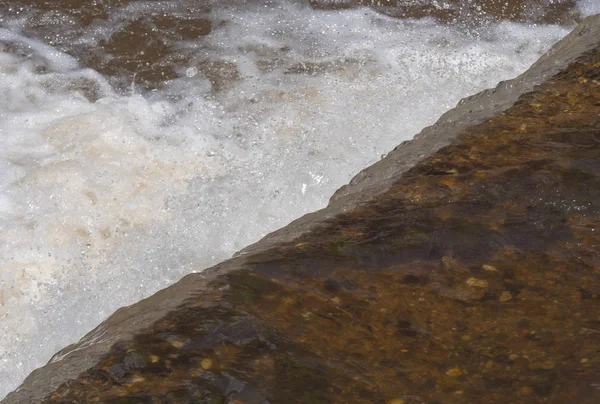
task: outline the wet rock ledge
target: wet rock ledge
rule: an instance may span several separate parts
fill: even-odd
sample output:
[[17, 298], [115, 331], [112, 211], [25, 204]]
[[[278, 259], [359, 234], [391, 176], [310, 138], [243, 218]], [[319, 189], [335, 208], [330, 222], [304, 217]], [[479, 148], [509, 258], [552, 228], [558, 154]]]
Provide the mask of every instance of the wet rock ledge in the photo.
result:
[[384, 160], [360, 173], [351, 184], [338, 191], [327, 208], [295, 222], [221, 264], [200, 274], [188, 275], [178, 283], [130, 307], [121, 309], [76, 344], [61, 351], [44, 367], [33, 372], [16, 392], [10, 394], [3, 403], [73, 403], [96, 402], [143, 403], [569, 403], [600, 403], [600, 15], [584, 21], [524, 75], [465, 100], [411, 142], [401, 145]]

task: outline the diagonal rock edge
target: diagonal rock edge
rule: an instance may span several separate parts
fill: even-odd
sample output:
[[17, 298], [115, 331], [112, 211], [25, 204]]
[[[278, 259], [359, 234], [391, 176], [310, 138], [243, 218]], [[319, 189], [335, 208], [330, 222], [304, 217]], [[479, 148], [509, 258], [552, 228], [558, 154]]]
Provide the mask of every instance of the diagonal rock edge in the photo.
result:
[[80, 373], [92, 367], [116, 342], [128, 340], [181, 305], [188, 299], [204, 291], [209, 291], [208, 283], [221, 274], [242, 268], [251, 256], [281, 243], [288, 242], [319, 228], [321, 224], [337, 215], [348, 211], [387, 191], [396, 180], [421, 160], [447, 145], [468, 128], [483, 122], [512, 106], [520, 96], [566, 68], [569, 64], [587, 51], [600, 46], [600, 14], [586, 18], [571, 34], [558, 43], [526, 72], [515, 79], [501, 83], [494, 89], [486, 90], [463, 100], [452, 110], [444, 114], [435, 125], [426, 128], [411, 141], [402, 143], [384, 159], [359, 173], [349, 184], [341, 188], [333, 195], [327, 208], [304, 216], [243, 250], [230, 259], [199, 274], [188, 275], [177, 283], [131, 306], [119, 310], [78, 342], [57, 353], [46, 366], [32, 372], [17, 390], [6, 397], [3, 403], [38, 403], [67, 380], [76, 378]]
[[448, 145], [469, 127], [479, 124], [508, 109], [517, 101], [519, 97], [567, 67], [573, 61], [586, 51], [600, 45], [600, 15], [594, 15], [586, 18], [570, 33], [555, 45], [525, 72], [512, 80], [500, 82], [495, 88], [485, 90], [461, 100], [456, 107], [443, 114], [435, 124], [425, 128], [411, 140], [403, 142], [381, 160], [358, 173], [348, 184], [343, 186], [334, 193], [325, 209], [305, 215], [281, 229], [271, 233], [256, 243], [241, 250], [235, 255], [241, 255], [263, 251], [280, 242], [288, 242], [318, 227], [320, 223], [340, 213], [346, 212], [387, 191], [402, 174], [417, 164], [421, 160]]

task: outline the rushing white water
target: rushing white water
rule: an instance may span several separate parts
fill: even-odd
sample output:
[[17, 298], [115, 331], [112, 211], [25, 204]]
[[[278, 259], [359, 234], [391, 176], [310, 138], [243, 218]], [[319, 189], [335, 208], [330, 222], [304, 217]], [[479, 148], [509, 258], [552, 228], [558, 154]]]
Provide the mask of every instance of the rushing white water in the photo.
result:
[[[203, 39], [198, 58], [226, 60], [236, 65], [241, 77], [217, 95], [194, 63], [181, 67], [181, 78], [171, 82], [162, 90], [146, 94], [119, 94], [97, 72], [82, 67], [69, 55], [20, 34], [19, 21], [0, 31], [0, 398], [16, 387], [31, 370], [44, 364], [57, 350], [75, 341], [118, 308], [141, 299], [190, 272], [206, 268], [304, 213], [324, 207], [330, 195], [360, 170], [404, 140], [408, 139], [463, 97], [521, 73], [568, 30], [557, 26], [529, 26], [506, 22], [489, 25], [475, 36], [464, 30], [436, 24], [433, 20], [397, 20], [363, 9], [315, 12], [306, 7], [233, 10], [224, 8], [216, 11], [224, 22]], [[144, 7], [133, 5], [130, 11], [143, 13]], [[28, 49], [25, 55], [13, 49]], [[269, 59], [269, 69], [260, 64]]]

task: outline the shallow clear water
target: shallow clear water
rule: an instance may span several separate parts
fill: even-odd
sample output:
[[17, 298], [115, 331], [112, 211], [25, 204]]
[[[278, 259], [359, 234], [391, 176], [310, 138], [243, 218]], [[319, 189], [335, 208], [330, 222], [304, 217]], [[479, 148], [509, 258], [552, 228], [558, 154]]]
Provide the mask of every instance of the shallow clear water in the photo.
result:
[[[119, 7], [102, 23], [65, 31], [73, 36], [62, 42], [49, 27], [66, 23], [57, 12], [47, 12], [42, 36], [31, 35], [32, 19], [41, 17], [23, 10], [3, 16], [0, 25], [0, 307], [0, 398], [16, 387], [31, 370], [44, 364], [57, 350], [75, 341], [122, 305], [128, 305], [179, 279], [183, 274], [204, 269], [303, 214], [324, 207], [330, 195], [359, 171], [433, 121], [462, 98], [520, 73], [569, 31], [569, 27], [492, 21], [474, 28], [440, 24], [432, 19], [395, 19], [367, 8], [316, 11], [303, 4], [284, 2], [233, 8], [223, 5], [207, 12], [213, 24], [208, 35], [169, 43], [173, 50], [165, 60], [174, 76], [156, 86], [136, 81], [137, 75], [99, 73], [68, 53], [68, 46], [93, 46], [123, 27], [124, 21], [152, 13], [180, 12], [181, 3], [131, 3]], [[595, 12], [592, 2], [581, 2], [583, 13]], [[99, 71], [107, 65], [100, 60]]]

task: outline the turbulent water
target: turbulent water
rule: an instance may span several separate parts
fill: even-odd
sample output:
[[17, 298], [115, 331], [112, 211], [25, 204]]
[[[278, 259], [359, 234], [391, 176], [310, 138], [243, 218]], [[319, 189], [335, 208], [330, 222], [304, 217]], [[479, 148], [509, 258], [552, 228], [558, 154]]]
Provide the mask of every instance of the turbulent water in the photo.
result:
[[[0, 281], [0, 398], [16, 387], [30, 371], [48, 361], [52, 354], [77, 339], [121, 306], [128, 305], [179, 279], [182, 275], [208, 267], [295, 218], [325, 206], [330, 195], [364, 167], [429, 124], [461, 98], [519, 74], [569, 31], [574, 22], [539, 21], [535, 24], [487, 17], [483, 10], [478, 18], [452, 23], [440, 19], [391, 16], [389, 9], [321, 7], [293, 1], [207, 4], [190, 1], [140, 2], [122, 1], [94, 2], [87, 6], [65, 1], [51, 4], [41, 1], [0, 3]], [[599, 11], [595, 1], [584, 1], [573, 7], [579, 16]], [[432, 2], [443, 12], [451, 11], [451, 3]]]

